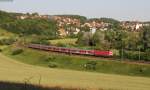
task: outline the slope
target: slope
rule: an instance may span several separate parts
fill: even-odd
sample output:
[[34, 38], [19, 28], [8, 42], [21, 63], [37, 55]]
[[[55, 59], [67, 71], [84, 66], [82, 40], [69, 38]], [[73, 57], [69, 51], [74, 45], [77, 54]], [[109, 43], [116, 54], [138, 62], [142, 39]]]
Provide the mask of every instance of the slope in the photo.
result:
[[1, 54], [0, 55], [0, 80], [4, 81], [21, 82], [25, 82], [27, 79], [30, 83], [37, 84], [38, 84], [40, 79], [40, 83], [43, 85], [49, 86], [48, 85], [53, 86], [72, 87], [87, 88], [100, 89], [98, 88], [117, 90], [149, 90], [150, 88], [150, 78], [138, 77], [124, 76], [107, 74], [93, 73], [89, 72], [85, 72], [66, 70], [56, 69], [52, 69], [41, 67], [24, 64], [11, 59]]

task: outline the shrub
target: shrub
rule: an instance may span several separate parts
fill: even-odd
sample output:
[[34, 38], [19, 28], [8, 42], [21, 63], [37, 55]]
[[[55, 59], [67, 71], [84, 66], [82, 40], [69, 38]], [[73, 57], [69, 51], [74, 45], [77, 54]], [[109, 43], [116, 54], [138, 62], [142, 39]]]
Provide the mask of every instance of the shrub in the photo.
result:
[[96, 70], [96, 68], [97, 62], [95, 61], [89, 61], [83, 66], [87, 69], [92, 70]]
[[55, 57], [54, 56], [51, 56], [44, 58], [44, 61], [49, 62], [51, 62], [55, 60]]
[[22, 53], [23, 51], [23, 49], [15, 49], [12, 51], [12, 55], [17, 55]]
[[31, 43], [36, 44], [41, 44], [46, 45], [50, 45], [50, 41], [49, 43], [48, 40], [42, 40], [38, 39], [40, 40], [35, 40], [31, 41]]
[[145, 54], [146, 59], [145, 57], [146, 62], [147, 61], [150, 61], [150, 51], [146, 51]]
[[53, 68], [59, 67], [58, 66], [56, 63], [52, 62], [51, 61], [48, 65], [48, 67]]
[[10, 45], [14, 43], [16, 41], [14, 39], [10, 38], [8, 39], [1, 39], [0, 41], [0, 45]]
[[[135, 60], [139, 60], [139, 52], [133, 51], [124, 51], [124, 58], [131, 59], [137, 61]], [[141, 52], [140, 54], [140, 58], [141, 60], [150, 61], [150, 53], [148, 52]]]
[[58, 47], [66, 47], [66, 44], [60, 43], [60, 42], [56, 44]]
[[1, 52], [4, 50], [0, 49], [0, 53]]

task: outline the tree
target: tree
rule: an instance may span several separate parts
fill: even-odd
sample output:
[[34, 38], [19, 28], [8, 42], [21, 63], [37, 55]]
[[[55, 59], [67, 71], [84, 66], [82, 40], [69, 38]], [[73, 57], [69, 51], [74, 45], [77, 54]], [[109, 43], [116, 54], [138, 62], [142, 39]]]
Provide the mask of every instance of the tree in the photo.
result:
[[15, 20], [14, 22], [10, 22], [2, 25], [2, 28], [6, 29], [7, 31], [12, 32], [17, 34], [32, 35], [34, 34], [43, 36], [47, 36], [52, 38], [56, 37], [57, 28], [56, 23], [56, 22], [51, 20], [37, 19], [26, 19], [24, 20]]
[[40, 15], [36, 12], [37, 13], [32, 13], [32, 16], [38, 16]]
[[92, 41], [93, 45], [95, 45], [97, 49], [109, 49], [107, 48], [108, 46], [105, 39], [105, 33], [101, 31], [96, 31], [96, 32], [93, 36]]
[[117, 41], [115, 41], [117, 37], [116, 35], [116, 31], [112, 30], [107, 30], [109, 31], [105, 31], [105, 38], [110, 44], [110, 48], [115, 48], [115, 42]]
[[123, 58], [124, 54], [124, 50], [128, 43], [127, 36], [128, 38], [127, 32], [122, 30], [117, 30], [116, 33], [116, 38], [114, 44], [116, 49], [119, 49], [120, 56], [123, 61], [124, 56]]
[[142, 38], [143, 42], [142, 40], [144, 48], [145, 51], [150, 49], [150, 26], [145, 27], [143, 29], [143, 34], [142, 32], [143, 36]]
[[77, 44], [78, 43], [80, 45], [87, 46], [91, 46], [92, 36], [93, 35], [89, 32], [80, 32], [78, 36]]
[[140, 38], [139, 32], [129, 32], [127, 33], [128, 35], [127, 40], [127, 44], [125, 48], [129, 50], [131, 50], [135, 51], [139, 50], [140, 47], [141, 49]]

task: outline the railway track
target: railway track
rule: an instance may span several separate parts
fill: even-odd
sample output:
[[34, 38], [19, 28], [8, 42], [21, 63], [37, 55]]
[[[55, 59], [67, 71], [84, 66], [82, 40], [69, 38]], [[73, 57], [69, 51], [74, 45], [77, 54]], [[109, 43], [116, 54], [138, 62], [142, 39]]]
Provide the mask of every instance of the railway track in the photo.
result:
[[140, 64], [141, 66], [141, 64], [145, 65], [148, 64], [149, 66], [150, 62], [142, 60], [140, 61], [132, 61], [128, 59], [125, 59], [121, 60], [120, 58], [112, 57], [108, 57], [100, 56], [102, 57], [98, 56], [86, 55], [75, 54], [71, 53], [64, 53], [56, 51], [44, 50], [40, 48], [37, 48], [27, 47], [30, 48], [43, 51], [50, 52], [48, 53], [61, 54], [71, 56], [77, 57], [90, 59], [93, 60], [101, 60], [99, 59], [109, 61], [111, 61], [109, 60], [113, 61], [125, 63], [132, 64]]

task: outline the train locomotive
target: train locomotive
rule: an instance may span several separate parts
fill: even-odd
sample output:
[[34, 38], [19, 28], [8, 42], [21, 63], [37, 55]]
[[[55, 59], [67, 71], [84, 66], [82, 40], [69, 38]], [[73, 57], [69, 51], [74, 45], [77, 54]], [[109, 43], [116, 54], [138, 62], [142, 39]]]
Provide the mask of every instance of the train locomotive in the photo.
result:
[[86, 55], [97, 56], [101, 56], [108, 57], [113, 56], [113, 52], [111, 51], [107, 51], [93, 50], [88, 50], [76, 49], [63, 47], [59, 47], [46, 45], [36, 44], [29, 44], [28, 47], [29, 48], [37, 49], [47, 51], [57, 52], [71, 54]]

